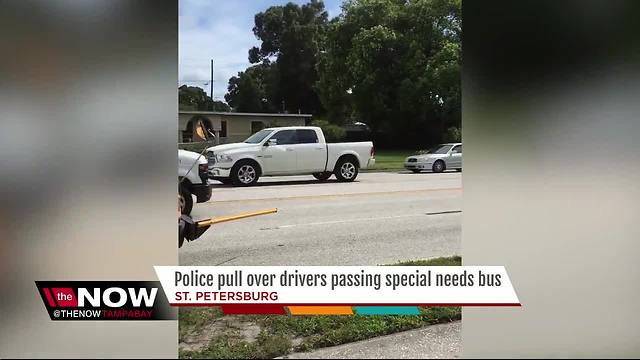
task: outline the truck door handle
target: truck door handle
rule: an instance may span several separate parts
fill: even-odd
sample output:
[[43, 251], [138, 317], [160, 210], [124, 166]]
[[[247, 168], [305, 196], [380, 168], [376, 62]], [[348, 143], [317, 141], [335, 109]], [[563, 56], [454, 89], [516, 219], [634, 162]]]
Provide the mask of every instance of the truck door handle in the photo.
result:
[[317, 150], [324, 150], [324, 148], [320, 147], [322, 148], [314, 148]]
[[290, 152], [295, 150], [291, 148], [286, 148], [286, 151]]

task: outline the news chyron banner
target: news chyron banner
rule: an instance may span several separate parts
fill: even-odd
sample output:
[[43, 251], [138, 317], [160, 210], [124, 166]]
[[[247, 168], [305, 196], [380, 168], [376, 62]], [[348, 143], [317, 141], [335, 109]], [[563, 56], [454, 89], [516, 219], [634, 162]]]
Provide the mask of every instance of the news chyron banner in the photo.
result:
[[419, 315], [419, 307], [438, 306], [521, 306], [504, 266], [261, 266], [155, 266], [159, 281], [37, 281], [36, 286], [51, 320], [176, 320], [172, 307], [218, 306], [226, 314], [256, 314], [305, 315], [324, 314], [347, 315], [351, 314], [378, 315], [400, 314], [405, 315]]
[[419, 314], [419, 307], [428, 306], [521, 306], [519, 299], [503, 266], [156, 266], [155, 269], [170, 306], [220, 306], [225, 314], [287, 314], [298, 315], [321, 314]]

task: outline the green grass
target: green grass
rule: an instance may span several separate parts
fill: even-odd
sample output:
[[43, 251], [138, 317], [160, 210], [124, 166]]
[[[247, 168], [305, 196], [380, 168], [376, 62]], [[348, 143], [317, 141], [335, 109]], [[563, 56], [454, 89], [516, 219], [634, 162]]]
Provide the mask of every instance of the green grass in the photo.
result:
[[422, 260], [404, 261], [392, 265], [401, 266], [462, 266], [462, 258], [459, 256], [453, 256], [451, 257], [443, 257], [435, 258], [427, 260]]
[[418, 151], [410, 150], [376, 150], [375, 158], [377, 163], [369, 170], [380, 171], [385, 171], [400, 170], [404, 169], [404, 161], [409, 155], [414, 155]]
[[[217, 328], [208, 338], [208, 344], [196, 351], [180, 350], [179, 358], [271, 358], [287, 354], [294, 351], [307, 351], [318, 348], [338, 345], [402, 331], [419, 328], [428, 325], [453, 321], [461, 318], [461, 307], [426, 307], [420, 309], [420, 315], [366, 316], [362, 315], [346, 316], [291, 316], [267, 315], [223, 316], [218, 308], [182, 308], [179, 313], [180, 341], [184, 341], [190, 335], [206, 329], [206, 325], [214, 321], [228, 320], [231, 325]], [[391, 265], [402, 266], [461, 266], [461, 256], [448, 257], [401, 262]], [[260, 331], [257, 337], [251, 339], [244, 335], [239, 324], [250, 324], [259, 326]]]
[[255, 319], [259, 324], [270, 333], [287, 335], [294, 338], [302, 338], [301, 343], [293, 351], [306, 351], [318, 348], [338, 345], [379, 336], [422, 327], [426, 325], [452, 321], [460, 318], [460, 307], [445, 307], [443, 308], [421, 308], [421, 314], [416, 316], [407, 315], [369, 316], [360, 315], [348, 316], [326, 316], [322, 315], [302, 316], [265, 316]]
[[247, 341], [237, 334], [223, 334], [214, 336], [210, 341], [206, 347], [199, 351], [179, 351], [179, 358], [192, 359], [237, 359], [241, 358], [248, 359], [260, 359], [273, 358], [288, 353], [291, 347], [291, 343], [290, 339], [280, 334], [269, 334], [263, 330], [254, 342]]
[[223, 315], [220, 308], [212, 307], [214, 308], [180, 308], [178, 313], [179, 315], [179, 341], [183, 341], [189, 334], [200, 332], [207, 325], [217, 318], [219, 318]]

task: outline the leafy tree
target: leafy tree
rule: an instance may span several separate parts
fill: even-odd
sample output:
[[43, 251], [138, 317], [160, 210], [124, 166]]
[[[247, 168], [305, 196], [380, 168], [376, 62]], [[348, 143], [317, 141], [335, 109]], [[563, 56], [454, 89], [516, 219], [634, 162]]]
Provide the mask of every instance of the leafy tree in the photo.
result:
[[324, 3], [319, 0], [313, 0], [301, 6], [290, 2], [282, 6], [273, 6], [255, 15], [253, 33], [261, 42], [260, 47], [255, 47], [249, 50], [249, 61], [254, 64], [261, 63], [270, 65], [273, 58], [274, 70], [277, 91], [267, 94], [271, 103], [280, 109], [283, 102], [286, 111], [295, 113], [299, 111], [307, 113], [319, 114], [325, 112], [316, 91], [315, 87], [318, 77], [316, 66], [318, 57], [322, 49], [328, 21], [328, 15], [324, 8]]
[[224, 102], [215, 100], [213, 103], [213, 111], [220, 112], [230, 112], [231, 110], [230, 106]]
[[460, 142], [461, 140], [461, 132], [459, 128], [455, 127], [451, 127], [447, 129], [445, 135], [444, 133], [443, 141], [446, 142]]
[[394, 141], [409, 145], [440, 142], [447, 128], [460, 126], [460, 73], [461, 53], [460, 42], [461, 28], [459, 0], [360, 0], [344, 2], [342, 15], [332, 20], [326, 34], [325, 52], [320, 55], [318, 89], [329, 118], [332, 122], [339, 123], [352, 119], [367, 123], [380, 140]]
[[226, 103], [219, 101], [213, 101], [202, 88], [183, 85], [178, 88], [179, 92], [179, 109], [182, 110], [209, 111], [228, 112], [232, 109]]
[[278, 89], [276, 84], [277, 80], [277, 68], [272, 64], [267, 61], [264, 63], [252, 66], [241, 72], [236, 76], [229, 79], [228, 92], [225, 96], [225, 99], [232, 108], [238, 112], [261, 112], [274, 113], [278, 111]]
[[327, 119], [330, 123], [339, 125], [356, 121], [367, 122], [378, 145], [426, 146], [442, 141], [450, 128], [460, 128], [461, 8], [460, 0], [344, 0], [341, 15], [329, 21], [322, 1], [312, 0], [302, 6], [292, 3], [280, 6], [273, 6], [255, 15], [253, 32], [261, 42], [259, 47], [249, 49], [249, 60], [253, 65], [230, 80], [226, 100], [236, 111], [289, 112], [307, 112]]

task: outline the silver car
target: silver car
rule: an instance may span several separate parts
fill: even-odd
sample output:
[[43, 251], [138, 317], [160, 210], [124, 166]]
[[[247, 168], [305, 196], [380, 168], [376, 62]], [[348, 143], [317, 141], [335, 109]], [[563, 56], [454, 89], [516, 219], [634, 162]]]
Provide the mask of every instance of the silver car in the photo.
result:
[[418, 173], [422, 171], [432, 171], [438, 173], [447, 170], [451, 170], [462, 171], [462, 143], [447, 143], [438, 145], [424, 153], [408, 157], [405, 161], [405, 168], [415, 173]]

